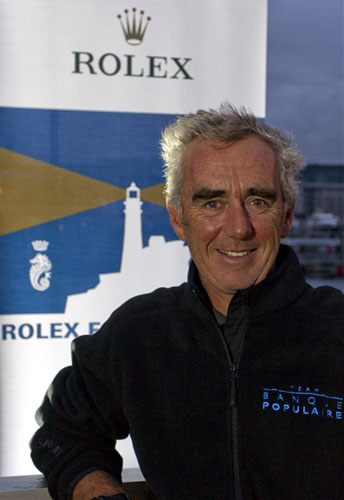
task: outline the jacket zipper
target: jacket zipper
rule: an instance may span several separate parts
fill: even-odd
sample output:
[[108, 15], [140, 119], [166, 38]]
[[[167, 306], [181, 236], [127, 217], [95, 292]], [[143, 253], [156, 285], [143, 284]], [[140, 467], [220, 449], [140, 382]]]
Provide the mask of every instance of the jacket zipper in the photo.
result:
[[240, 481], [239, 456], [238, 421], [237, 392], [238, 364], [232, 362], [231, 356], [226, 342], [221, 331], [216, 323], [216, 327], [219, 332], [220, 336], [226, 355], [227, 361], [231, 371], [231, 378], [230, 399], [229, 404], [231, 411], [231, 426], [232, 450], [233, 470], [234, 480], [235, 500], [242, 500]]
[[232, 421], [231, 420], [232, 439], [233, 461], [234, 480], [235, 492], [236, 500], [241, 500], [240, 474], [239, 471], [239, 451], [238, 428], [238, 418], [237, 395], [237, 387], [238, 369], [237, 364], [233, 363], [231, 370], [231, 391], [230, 402]]
[[[240, 481], [239, 462], [239, 451], [238, 428], [238, 419], [237, 394], [238, 364], [232, 361], [228, 346], [220, 328], [212, 315], [211, 318], [220, 336], [223, 347], [226, 355], [226, 359], [231, 372], [231, 391], [229, 404], [231, 411], [231, 426], [232, 450], [233, 468], [234, 480], [235, 500], [242, 500]], [[204, 303], [202, 298], [193, 287], [193, 292], [196, 294], [200, 301]], [[206, 303], [205, 304], [208, 310], [208, 307]]]

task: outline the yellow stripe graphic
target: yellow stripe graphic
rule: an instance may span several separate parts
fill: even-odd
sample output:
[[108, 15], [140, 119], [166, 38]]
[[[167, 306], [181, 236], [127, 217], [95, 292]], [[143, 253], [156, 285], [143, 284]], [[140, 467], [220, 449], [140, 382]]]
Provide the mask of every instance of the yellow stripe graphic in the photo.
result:
[[[126, 195], [126, 190], [108, 183], [83, 175], [71, 171], [0, 147], [0, 236], [64, 217], [72, 215], [124, 199]], [[141, 190], [141, 199], [164, 206], [165, 202], [162, 194], [163, 183]]]

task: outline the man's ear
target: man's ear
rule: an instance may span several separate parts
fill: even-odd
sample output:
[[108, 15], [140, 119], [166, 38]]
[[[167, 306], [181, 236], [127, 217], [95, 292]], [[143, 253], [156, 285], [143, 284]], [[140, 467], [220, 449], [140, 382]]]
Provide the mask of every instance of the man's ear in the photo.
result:
[[183, 225], [181, 220], [181, 216], [178, 210], [172, 205], [171, 204], [168, 198], [166, 200], [166, 204], [170, 219], [171, 224], [174, 230], [177, 235], [181, 240], [186, 241], [186, 237], [184, 232]]
[[284, 238], [289, 234], [291, 227], [292, 221], [294, 214], [295, 204], [295, 200], [293, 200], [290, 205], [290, 207], [286, 210], [284, 223], [282, 229], [281, 233], [281, 237]]

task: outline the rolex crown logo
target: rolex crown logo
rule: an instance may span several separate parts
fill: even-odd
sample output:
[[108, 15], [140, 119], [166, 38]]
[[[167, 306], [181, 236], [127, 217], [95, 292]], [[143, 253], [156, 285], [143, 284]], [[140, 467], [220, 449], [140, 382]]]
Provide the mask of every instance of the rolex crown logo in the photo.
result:
[[147, 27], [151, 19], [148, 15], [144, 21], [144, 12], [142, 9], [138, 15], [137, 13], [137, 9], [133, 7], [132, 11], [132, 15], [130, 15], [128, 9], [124, 9], [125, 19], [122, 19], [122, 15], [120, 14], [117, 16], [121, 24], [124, 35], [126, 40], [128, 44], [133, 45], [138, 45], [142, 43]]
[[35, 251], [46, 251], [49, 245], [49, 242], [45, 240], [35, 240], [37, 241], [32, 241], [32, 245]]

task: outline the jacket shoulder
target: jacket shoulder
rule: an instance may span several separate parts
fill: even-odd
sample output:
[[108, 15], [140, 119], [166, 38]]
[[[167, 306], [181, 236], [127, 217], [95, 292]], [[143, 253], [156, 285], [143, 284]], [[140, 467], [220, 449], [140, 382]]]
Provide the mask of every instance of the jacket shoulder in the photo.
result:
[[[151, 330], [157, 328], [167, 321], [171, 321], [180, 316], [190, 295], [190, 285], [185, 283], [176, 287], [155, 289], [155, 291], [130, 298], [113, 312], [97, 333], [93, 334], [94, 341], [101, 338], [104, 343], [107, 339], [111, 342], [117, 342], [126, 338], [130, 338], [132, 334], [139, 335], [143, 334], [148, 335]], [[93, 340], [84, 338], [88, 336], [83, 336], [76, 340], [80, 343], [81, 338], [83, 343], [89, 342], [93, 345]]]
[[325, 285], [315, 288], [309, 286], [308, 292], [306, 295], [306, 305], [311, 308], [316, 312], [322, 315], [325, 314], [330, 316], [334, 316], [338, 318], [344, 319], [344, 294], [340, 290], [330, 286]]
[[117, 320], [122, 317], [128, 317], [128, 315], [133, 313], [143, 315], [147, 315], [152, 312], [158, 314], [158, 313], [171, 308], [179, 307], [184, 298], [189, 292], [190, 286], [186, 283], [184, 283], [179, 286], [167, 288], [159, 288], [149, 293], [136, 296], [128, 300], [112, 313], [110, 320], [115, 317]]

